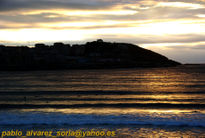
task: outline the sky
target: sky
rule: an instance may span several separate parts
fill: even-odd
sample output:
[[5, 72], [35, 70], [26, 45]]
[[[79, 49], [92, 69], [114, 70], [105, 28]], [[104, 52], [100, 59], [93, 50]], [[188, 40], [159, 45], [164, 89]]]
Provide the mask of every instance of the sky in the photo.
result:
[[9, 45], [26, 45], [31, 46], [37, 43], [45, 43], [47, 44], [55, 42], [74, 43], [83, 43], [87, 41], [92, 41], [98, 39], [103, 39], [104, 41], [119, 42], [132, 43], [159, 53], [164, 55], [171, 59], [173, 59], [183, 63], [205, 63], [205, 0], [0, 0], [0, 44]]

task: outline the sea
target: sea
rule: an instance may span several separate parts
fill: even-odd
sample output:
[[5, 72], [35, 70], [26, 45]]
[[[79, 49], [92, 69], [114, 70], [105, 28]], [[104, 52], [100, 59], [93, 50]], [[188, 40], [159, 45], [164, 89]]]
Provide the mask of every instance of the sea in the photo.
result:
[[61, 70], [39, 71], [0, 71], [0, 137], [47, 137], [49, 132], [51, 137], [97, 137], [144, 138], [184, 137], [186, 138], [205, 137], [205, 65], [201, 64], [195, 65], [188, 64], [175, 67], [149, 68], [141, 68], [101, 69], [77, 70]]

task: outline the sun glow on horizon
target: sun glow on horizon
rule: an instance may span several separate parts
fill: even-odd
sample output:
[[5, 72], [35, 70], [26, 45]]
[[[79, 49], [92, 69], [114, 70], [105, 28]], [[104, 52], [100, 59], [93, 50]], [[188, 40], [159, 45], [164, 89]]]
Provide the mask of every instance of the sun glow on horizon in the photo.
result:
[[[72, 22], [58, 23], [42, 24], [38, 24], [41, 28], [23, 29], [18, 29], [0, 30], [0, 37], [2, 40], [11, 41], [37, 41], [42, 40], [40, 41], [46, 40], [44, 41], [54, 40], [58, 41], [59, 40], [85, 40], [86, 38], [90, 39], [100, 33], [102, 35], [116, 35], [116, 34], [133, 36], [138, 35], [157, 35], [157, 36], [179, 35], [197, 33], [203, 30], [205, 31], [205, 25], [202, 21], [199, 23], [192, 23], [195, 21], [187, 21], [176, 21], [156, 22], [152, 23], [148, 22], [143, 24], [137, 21], [118, 21], [120, 22], [114, 21], [92, 22]], [[116, 25], [120, 25], [118, 27], [112, 28]], [[127, 27], [126, 24], [130, 24]], [[23, 26], [23, 24], [18, 26]], [[93, 26], [97, 26], [93, 28]], [[90, 28], [83, 28], [88, 27]]]
[[200, 4], [196, 4], [184, 2], [160, 2], [156, 5], [160, 7], [162, 6], [167, 7], [181, 7], [193, 9], [200, 9], [205, 7]]
[[9, 30], [1, 31], [0, 32], [0, 38], [2, 38], [7, 41], [18, 41], [22, 42], [33, 41], [39, 42], [37, 41], [46, 41], [53, 40], [51, 41], [68, 40], [80, 40], [84, 39], [84, 35], [78, 31], [76, 29], [75, 31], [69, 30], [57, 30], [39, 29], [21, 29], [23, 30], [7, 31]]
[[99, 15], [133, 15], [139, 12], [135, 10], [122, 9], [120, 8], [112, 8], [114, 9], [104, 10], [76, 10], [66, 9], [68, 10], [64, 9], [44, 10], [40, 10], [24, 11], [20, 11], [19, 14], [26, 15], [33, 15], [46, 13], [57, 14], [60, 16], [87, 16], [96, 15], [94, 16]]

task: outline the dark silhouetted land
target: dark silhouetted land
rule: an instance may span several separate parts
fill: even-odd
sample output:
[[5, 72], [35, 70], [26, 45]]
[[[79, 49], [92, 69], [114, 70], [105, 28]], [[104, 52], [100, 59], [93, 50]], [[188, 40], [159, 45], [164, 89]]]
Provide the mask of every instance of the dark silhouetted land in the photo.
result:
[[87, 44], [78, 45], [76, 44], [71, 46], [70, 44], [64, 44], [60, 42], [54, 44], [50, 46], [43, 44], [37, 44], [32, 48], [25, 46], [6, 46], [0, 45], [0, 70], [32, 70], [55, 69], [74, 69], [107, 68], [113, 68], [148, 67], [168, 67], [180, 65], [178, 62], [171, 60], [164, 56], [149, 50], [140, 47], [136, 45], [124, 43], [116, 43], [104, 42], [101, 39], [96, 41], [90, 42], [85, 43]]

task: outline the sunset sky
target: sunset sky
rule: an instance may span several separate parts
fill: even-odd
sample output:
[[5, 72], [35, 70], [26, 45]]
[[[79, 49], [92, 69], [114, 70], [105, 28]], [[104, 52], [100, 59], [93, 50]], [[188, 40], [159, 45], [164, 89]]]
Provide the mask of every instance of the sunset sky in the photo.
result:
[[51, 42], [79, 43], [83, 43], [87, 41], [92, 41], [101, 38], [105, 41], [118, 42], [126, 42], [136, 44], [160, 53], [168, 57], [183, 63], [205, 63], [205, 0], [0, 0], [0, 44], [9, 45], [33, 45], [40, 42], [46, 43]]

